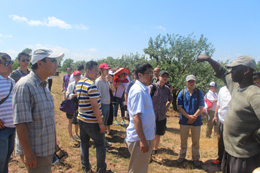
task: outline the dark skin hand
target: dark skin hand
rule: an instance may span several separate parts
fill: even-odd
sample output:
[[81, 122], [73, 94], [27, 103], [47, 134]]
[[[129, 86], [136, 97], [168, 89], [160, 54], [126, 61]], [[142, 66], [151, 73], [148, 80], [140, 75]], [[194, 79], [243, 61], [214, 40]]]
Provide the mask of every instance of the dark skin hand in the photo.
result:
[[0, 129], [1, 129], [5, 128], [4, 123], [1, 119], [0, 121]]

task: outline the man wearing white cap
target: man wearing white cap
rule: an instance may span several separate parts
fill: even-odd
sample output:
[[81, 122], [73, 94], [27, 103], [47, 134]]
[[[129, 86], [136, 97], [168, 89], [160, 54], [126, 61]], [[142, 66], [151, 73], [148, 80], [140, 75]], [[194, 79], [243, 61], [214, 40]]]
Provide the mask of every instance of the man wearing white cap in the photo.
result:
[[[218, 98], [218, 96], [216, 92], [217, 88], [217, 84], [214, 82], [210, 82], [209, 87], [209, 91], [206, 93], [205, 98], [211, 102], [212, 103], [212, 107], [209, 108], [207, 112], [208, 115], [207, 116], [206, 133], [206, 137], [209, 138], [211, 137], [213, 125], [213, 121], [212, 121], [214, 116], [217, 102]], [[215, 133], [216, 132], [216, 128], [214, 128]]]
[[195, 165], [199, 167], [201, 164], [199, 160], [200, 159], [199, 146], [200, 135], [202, 122], [201, 115], [204, 105], [204, 97], [203, 92], [197, 89], [196, 86], [196, 79], [194, 75], [188, 75], [186, 78], [186, 84], [187, 88], [183, 89], [178, 95], [178, 109], [180, 112], [180, 120], [179, 122], [180, 126], [180, 130], [181, 146], [179, 159], [176, 161], [181, 164], [184, 160], [186, 156], [187, 146], [187, 142], [189, 134], [190, 129], [191, 130], [192, 144], [192, 158]]
[[243, 172], [243, 173], [252, 172], [256, 168], [260, 166], [260, 98], [260, 88], [253, 83], [253, 73], [256, 69], [256, 63], [253, 58], [246, 56], [242, 56], [237, 58], [231, 63], [226, 66], [227, 68], [231, 68], [231, 72], [227, 71], [224, 67], [207, 55], [200, 55], [197, 60], [199, 62], [208, 61], [216, 73], [216, 76], [222, 79], [230, 91], [231, 97], [230, 105], [225, 118], [223, 135], [225, 150], [222, 160], [221, 168], [224, 173], [230, 172], [234, 173]]
[[56, 72], [57, 64], [57, 59], [60, 59], [64, 57], [64, 53], [54, 54], [51, 50], [39, 49], [34, 51], [31, 59], [32, 71], [26, 76], [20, 79], [18, 84], [14, 87], [13, 102], [13, 109], [14, 123], [17, 130], [15, 154], [20, 155], [29, 173], [30, 172], [51, 172], [51, 166], [56, 144], [56, 131], [54, 115], [54, 106], [53, 97], [47, 87], [46, 79], [51, 76]]

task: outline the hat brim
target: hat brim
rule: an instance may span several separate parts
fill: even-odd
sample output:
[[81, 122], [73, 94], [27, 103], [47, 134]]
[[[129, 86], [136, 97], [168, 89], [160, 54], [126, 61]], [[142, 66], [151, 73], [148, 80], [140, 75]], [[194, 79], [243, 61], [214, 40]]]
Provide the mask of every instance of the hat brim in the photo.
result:
[[47, 56], [45, 57], [56, 59], [62, 59], [63, 58], [65, 54], [63, 53], [51, 53]]

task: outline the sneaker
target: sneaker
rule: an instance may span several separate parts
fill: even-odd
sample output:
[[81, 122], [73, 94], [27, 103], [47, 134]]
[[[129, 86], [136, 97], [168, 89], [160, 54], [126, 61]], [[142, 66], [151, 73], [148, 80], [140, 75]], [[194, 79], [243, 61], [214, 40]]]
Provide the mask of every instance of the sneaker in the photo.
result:
[[220, 160], [216, 159], [217, 160], [213, 160], [212, 163], [212, 164], [217, 165], [221, 164], [220, 163]]
[[195, 166], [198, 167], [202, 166], [201, 165], [201, 162], [199, 160], [195, 160], [193, 161]]
[[125, 126], [126, 125], [124, 121], [122, 121], [121, 124]]
[[105, 146], [108, 147], [112, 146], [112, 143], [107, 141], [105, 141]]
[[75, 134], [73, 137], [78, 140], [81, 140], [79, 136]]
[[180, 159], [177, 159], [177, 163], [181, 164], [181, 162], [182, 164], [185, 159], [183, 158], [178, 158]]
[[116, 125], [118, 125], [119, 124], [117, 120], [115, 120], [114, 123]]

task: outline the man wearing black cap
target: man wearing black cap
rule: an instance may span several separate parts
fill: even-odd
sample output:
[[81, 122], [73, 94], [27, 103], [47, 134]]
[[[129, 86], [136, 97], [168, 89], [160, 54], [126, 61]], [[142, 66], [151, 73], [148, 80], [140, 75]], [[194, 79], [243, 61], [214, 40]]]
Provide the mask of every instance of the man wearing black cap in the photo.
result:
[[153, 141], [153, 150], [152, 154], [154, 155], [158, 153], [157, 152], [160, 140], [160, 136], [162, 136], [165, 134], [166, 126], [166, 112], [167, 112], [173, 98], [169, 87], [166, 85], [166, 81], [167, 83], [169, 77], [169, 73], [166, 71], [160, 71], [159, 76], [159, 80], [158, 82], [154, 84], [149, 86], [149, 91], [152, 97], [154, 110], [156, 117], [156, 135], [154, 140]]
[[230, 105], [225, 118], [223, 135], [225, 150], [222, 160], [221, 168], [224, 173], [230, 172], [234, 173], [241, 172], [245, 173], [248, 172], [252, 172], [256, 168], [260, 166], [260, 99], [260, 90], [253, 82], [253, 73], [256, 68], [256, 64], [253, 58], [246, 56], [242, 56], [237, 58], [231, 63], [226, 66], [232, 70], [229, 72], [217, 62], [207, 55], [200, 55], [197, 60], [199, 62], [208, 61], [216, 73], [216, 76], [222, 79], [230, 91], [231, 97]]

